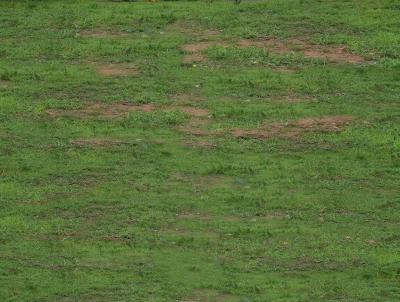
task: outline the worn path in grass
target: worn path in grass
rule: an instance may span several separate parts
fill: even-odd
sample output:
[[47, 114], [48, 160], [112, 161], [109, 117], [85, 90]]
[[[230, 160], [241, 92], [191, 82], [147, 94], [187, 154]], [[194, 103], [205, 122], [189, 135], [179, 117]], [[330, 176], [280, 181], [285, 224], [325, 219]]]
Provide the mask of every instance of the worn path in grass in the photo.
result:
[[0, 1], [0, 301], [400, 301], [399, 278], [399, 161], [400, 37], [399, 6], [390, 0], [378, 1], [245, 1], [239, 5], [223, 1], [206, 2], [44, 1]]

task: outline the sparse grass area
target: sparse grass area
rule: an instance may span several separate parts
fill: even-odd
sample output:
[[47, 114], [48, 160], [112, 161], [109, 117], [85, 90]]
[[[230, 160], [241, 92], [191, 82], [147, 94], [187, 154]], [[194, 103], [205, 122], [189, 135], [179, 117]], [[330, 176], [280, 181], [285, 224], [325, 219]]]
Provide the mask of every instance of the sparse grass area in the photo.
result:
[[400, 209], [399, 188], [400, 156], [400, 6], [394, 1], [245, 0], [239, 5], [224, 1], [129, 2], [95, 1], [0, 1], [0, 301], [10, 301], [396, 301], [400, 301]]

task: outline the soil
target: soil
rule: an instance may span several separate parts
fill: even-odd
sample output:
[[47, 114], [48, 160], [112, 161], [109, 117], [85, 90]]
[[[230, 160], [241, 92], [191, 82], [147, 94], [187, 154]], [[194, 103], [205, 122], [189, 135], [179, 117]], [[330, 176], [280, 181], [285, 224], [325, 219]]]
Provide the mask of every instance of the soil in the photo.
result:
[[351, 53], [346, 46], [340, 45], [323, 45], [313, 44], [300, 39], [293, 39], [285, 41], [271, 38], [271, 39], [254, 40], [246, 39], [241, 40], [238, 42], [238, 46], [243, 48], [252, 47], [266, 48], [272, 52], [280, 54], [285, 54], [291, 52], [290, 51], [303, 53], [303, 55], [310, 58], [325, 59], [333, 62], [342, 63], [361, 63], [365, 61], [364, 57]]
[[282, 54], [287, 53], [291, 50], [290, 49], [287, 44], [286, 44], [282, 41], [275, 39], [252, 40], [249, 39], [243, 39], [238, 42], [238, 46], [242, 48], [255, 47], [268, 49], [276, 53]]
[[107, 77], [126, 76], [136, 75], [138, 74], [138, 70], [134, 67], [130, 65], [116, 64], [108, 64], [106, 65], [102, 65], [97, 67], [98, 73], [103, 76]]
[[62, 110], [60, 109], [50, 109], [45, 111], [52, 117], [60, 117], [65, 116], [85, 118], [94, 117], [114, 118], [126, 116], [130, 112], [139, 111], [150, 112], [156, 109], [154, 105], [150, 104], [144, 104], [118, 103], [107, 104], [105, 103], [93, 103], [81, 109]]
[[210, 111], [206, 109], [204, 109], [193, 107], [187, 106], [184, 106], [180, 107], [175, 107], [177, 108], [183, 112], [193, 117], [210, 117], [211, 115]]
[[261, 128], [255, 129], [242, 129], [238, 128], [233, 130], [233, 136], [237, 138], [248, 138], [267, 139], [276, 137], [295, 138], [305, 133], [316, 132], [337, 132], [354, 119], [349, 116], [329, 116], [331, 117], [313, 118], [307, 118], [288, 123], [271, 123], [263, 125]]
[[183, 45], [182, 49], [186, 52], [191, 53], [196, 53], [201, 52], [209, 48], [216, 46], [227, 47], [227, 44], [220, 42], [204, 41], [202, 41], [200, 42], [188, 44]]
[[192, 65], [198, 63], [200, 63], [206, 61], [206, 57], [204, 55], [197, 53], [193, 53], [195, 54], [188, 54], [183, 57], [182, 62], [183, 65]]

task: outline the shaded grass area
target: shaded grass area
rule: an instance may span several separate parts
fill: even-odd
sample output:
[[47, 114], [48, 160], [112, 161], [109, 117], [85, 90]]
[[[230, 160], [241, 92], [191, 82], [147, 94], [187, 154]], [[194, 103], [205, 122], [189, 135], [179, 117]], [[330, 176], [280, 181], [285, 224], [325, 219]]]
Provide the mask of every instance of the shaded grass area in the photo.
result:
[[[393, 1], [327, 1], [249, 1], [237, 6], [227, 2], [148, 2], [73, 1], [67, 4], [61, 1], [0, 2], [0, 56], [0, 298], [5, 301], [392, 301], [399, 300], [399, 161], [400, 29], [397, 23], [399, 8]], [[245, 39], [259, 40], [266, 39], [300, 39], [312, 45], [342, 46], [365, 59], [362, 63], [351, 64], [310, 57], [296, 50], [281, 54], [266, 47], [238, 47], [238, 41]], [[278, 133], [280, 128], [298, 125], [298, 120], [348, 115], [352, 121], [344, 125], [321, 125], [321, 132], [300, 127], [291, 138]], [[214, 41], [221, 43], [200, 51], [204, 60], [194, 64], [184, 64], [184, 44]], [[111, 111], [116, 102], [155, 109], [105, 115], [98, 112], [87, 114], [90, 104], [102, 104]], [[275, 134], [265, 139], [250, 137], [234, 138], [234, 129], [267, 129], [275, 124]], [[113, 66], [111, 77], [98, 73], [101, 66]], [[127, 73], [124, 67], [134, 68], [135, 73]]]

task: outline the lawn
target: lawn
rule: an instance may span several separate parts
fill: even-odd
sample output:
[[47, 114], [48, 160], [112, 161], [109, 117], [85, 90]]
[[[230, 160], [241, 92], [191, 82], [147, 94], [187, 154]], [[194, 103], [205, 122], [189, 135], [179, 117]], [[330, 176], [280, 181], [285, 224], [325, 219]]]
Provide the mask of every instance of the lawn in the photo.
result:
[[169, 301], [192, 302], [230, 301], [243, 302], [280, 301], [400, 301], [400, 5], [394, 0], [319, 1], [315, 0], [244, 0], [238, 6], [232, 1], [160, 1], [156, 2], [94, 1], [22, 1], [2, 0], [0, 4], [0, 301]]

